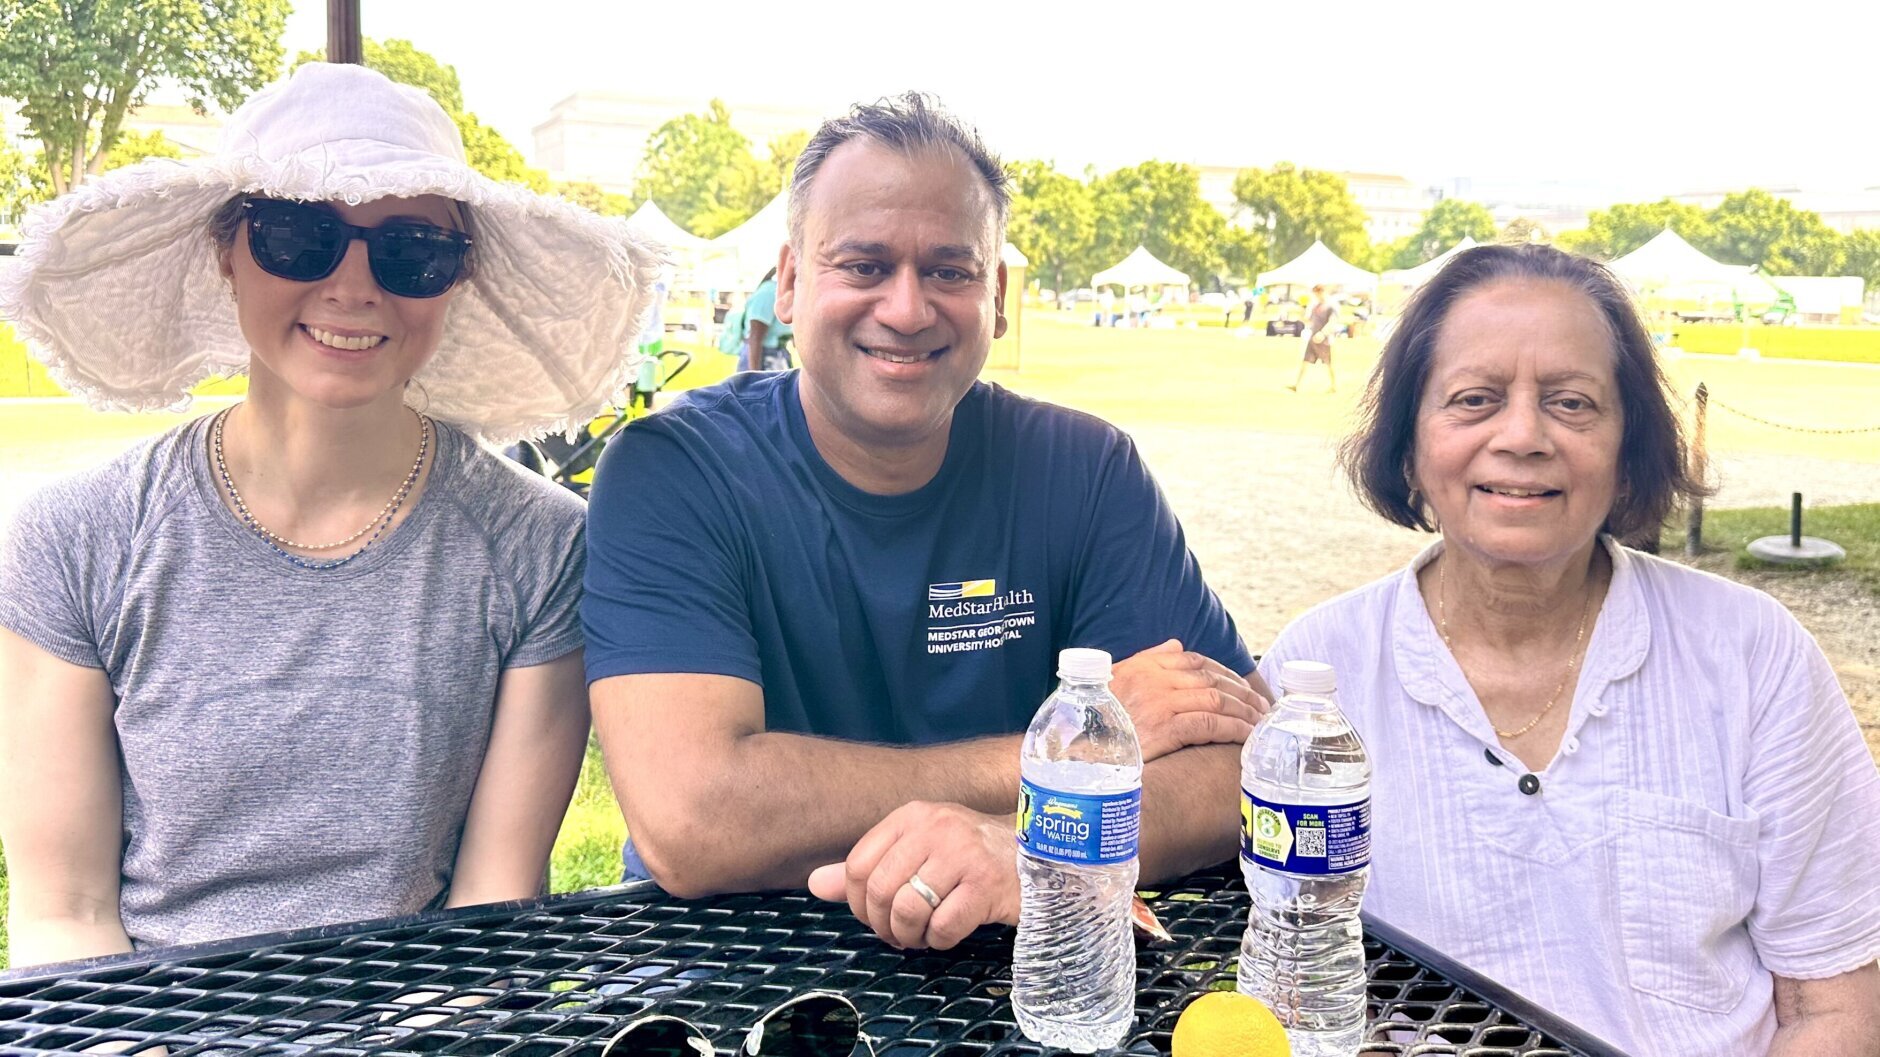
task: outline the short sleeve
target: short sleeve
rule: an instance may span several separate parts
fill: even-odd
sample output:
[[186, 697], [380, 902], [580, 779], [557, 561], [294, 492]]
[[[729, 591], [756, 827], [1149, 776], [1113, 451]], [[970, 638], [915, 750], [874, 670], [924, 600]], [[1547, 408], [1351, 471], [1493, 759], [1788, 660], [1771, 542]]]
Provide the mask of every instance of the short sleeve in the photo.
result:
[[773, 329], [778, 323], [775, 314], [776, 288], [774, 284], [766, 283], [753, 293], [747, 304], [744, 315], [745, 331], [748, 336], [749, 322], [761, 322]]
[[650, 418], [623, 431], [604, 452], [590, 499], [586, 584], [581, 613], [587, 639], [586, 665], [588, 682], [629, 674], [678, 673], [729, 675], [761, 684], [761, 664], [750, 620], [745, 572], [750, 563], [737, 537], [740, 525], [712, 481], [679, 440]]
[[1880, 848], [1880, 775], [1832, 669], [1814, 641], [1792, 616], [1770, 599], [1759, 637], [1770, 643], [1762, 676], [1755, 684], [1763, 708], [1750, 735], [1754, 750], [1743, 784], [1745, 802], [1761, 819], [1758, 843], [1760, 882], [1748, 926], [1761, 961], [1774, 974], [1799, 979], [1825, 978], [1880, 960], [1880, 874], [1871, 865], [1875, 848]]
[[582, 512], [577, 509], [553, 535], [556, 545], [539, 550], [550, 559], [532, 567], [526, 567], [518, 592], [522, 628], [520, 637], [503, 664], [506, 669], [528, 667], [548, 663], [583, 647], [583, 637], [579, 610], [586, 559]]
[[766, 342], [792, 335], [791, 325], [778, 320], [776, 313], [777, 289], [775, 283], [765, 283], [753, 295], [747, 307], [745, 332], [748, 337], [748, 322], [755, 321], [764, 323], [767, 329]]
[[1254, 669], [1254, 661], [1223, 605], [1205, 581], [1173, 511], [1127, 435], [1116, 432], [1099, 465], [1083, 545], [1076, 567], [1069, 642], [1100, 643], [1120, 660], [1171, 638], [1243, 675]]
[[79, 498], [68, 482], [42, 490], [27, 500], [0, 541], [0, 624], [58, 659], [81, 666], [104, 669], [96, 627], [99, 600], [92, 594], [111, 578], [99, 575], [98, 526], [85, 524], [73, 501]]

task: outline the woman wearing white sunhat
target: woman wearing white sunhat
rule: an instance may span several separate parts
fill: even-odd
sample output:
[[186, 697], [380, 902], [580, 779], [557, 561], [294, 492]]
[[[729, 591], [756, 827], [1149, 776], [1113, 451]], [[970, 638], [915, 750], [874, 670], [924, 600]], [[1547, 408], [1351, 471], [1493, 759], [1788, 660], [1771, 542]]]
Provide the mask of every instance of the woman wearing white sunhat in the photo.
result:
[[10, 879], [12, 961], [18, 965], [535, 894], [578, 770], [587, 727], [577, 600], [583, 569], [581, 505], [480, 447], [584, 423], [632, 379], [626, 356], [664, 262], [654, 247], [578, 208], [476, 175], [446, 114], [424, 94], [359, 67], [309, 64], [232, 115], [219, 153], [196, 163], [152, 163], [107, 174], [30, 217], [16, 267], [0, 278], [0, 309], [63, 384], [101, 409], [176, 407], [192, 384], [215, 373], [248, 372], [248, 397], [28, 500], [0, 549], [0, 826]]

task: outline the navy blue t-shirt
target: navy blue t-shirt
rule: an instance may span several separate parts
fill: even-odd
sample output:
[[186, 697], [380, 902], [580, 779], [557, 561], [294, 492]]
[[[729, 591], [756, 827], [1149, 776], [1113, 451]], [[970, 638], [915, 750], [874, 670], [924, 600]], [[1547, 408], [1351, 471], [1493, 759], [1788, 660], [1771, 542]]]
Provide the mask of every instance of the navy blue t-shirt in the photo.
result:
[[1231, 619], [1205, 582], [1172, 512], [1125, 433], [1093, 417], [977, 383], [957, 408], [943, 465], [933, 480], [913, 493], [879, 497], [851, 486], [823, 460], [811, 441], [797, 391], [797, 372], [738, 375], [632, 424], [608, 444], [591, 494], [584, 620], [588, 680], [642, 672], [734, 675], [763, 687], [767, 729], [910, 746], [1023, 731], [1054, 683], [1056, 651], [1073, 646], [1102, 648], [1120, 660], [1172, 637], [1243, 674], [1255, 666]]

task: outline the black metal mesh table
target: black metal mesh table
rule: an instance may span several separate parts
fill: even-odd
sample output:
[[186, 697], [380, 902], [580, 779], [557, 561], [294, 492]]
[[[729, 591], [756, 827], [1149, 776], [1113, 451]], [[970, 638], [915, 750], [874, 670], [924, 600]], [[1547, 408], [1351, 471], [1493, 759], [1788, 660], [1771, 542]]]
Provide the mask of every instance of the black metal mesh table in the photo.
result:
[[[764, 1010], [810, 989], [838, 990], [855, 1000], [882, 1057], [1014, 1057], [1041, 1053], [1014, 1028], [1009, 1003], [1011, 931], [985, 928], [952, 952], [898, 952], [882, 944], [841, 906], [798, 894], [748, 895], [678, 902], [643, 884], [533, 901], [108, 958], [0, 977], [0, 1055], [81, 1050], [111, 1042], [166, 1047], [170, 1057], [242, 1054], [501, 1054], [507, 1057], [597, 1057], [605, 1040], [629, 1018], [657, 1009], [699, 1023], [726, 1054]], [[1366, 1053], [1471, 1057], [1604, 1057], [1615, 1050], [1383, 927], [1366, 923], [1372, 1021]], [[1158, 892], [1149, 900], [1176, 942], [1139, 948], [1137, 1021], [1127, 1053], [1166, 1053], [1176, 1016], [1191, 997], [1210, 988], [1230, 989], [1249, 900], [1238, 877], [1215, 871]]]

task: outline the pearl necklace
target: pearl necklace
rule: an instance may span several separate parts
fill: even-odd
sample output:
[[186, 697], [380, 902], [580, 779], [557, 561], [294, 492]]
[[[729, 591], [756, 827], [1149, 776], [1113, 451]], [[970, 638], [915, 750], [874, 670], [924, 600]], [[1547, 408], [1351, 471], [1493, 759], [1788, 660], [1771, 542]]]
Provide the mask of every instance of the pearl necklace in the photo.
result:
[[[1513, 731], [1502, 730], [1491, 722], [1491, 729], [1501, 738], [1521, 737], [1533, 729], [1556, 706], [1567, 684], [1572, 678], [1582, 658], [1581, 647], [1583, 643], [1594, 588], [1590, 578], [1580, 617], [1573, 651], [1569, 658], [1565, 672], [1544, 708], [1524, 725]], [[1447, 561], [1439, 562], [1438, 609], [1440, 635], [1454, 657], [1455, 651], [1447, 624], [1445, 599]]]
[[[240, 520], [275, 552], [299, 567], [315, 570], [337, 569], [355, 559], [383, 534], [408, 496], [421, 472], [431, 437], [431, 423], [427, 416], [417, 412], [420, 428], [420, 441], [416, 458], [409, 472], [391, 498], [371, 520], [358, 531], [338, 542], [318, 545], [303, 544], [286, 538], [262, 525], [249, 509], [236, 486], [226, 464], [224, 452], [224, 423], [233, 407], [221, 411], [212, 422], [212, 450], [216, 470]], [[339, 549], [364, 536], [370, 530], [373, 534], [357, 551], [338, 560], [312, 563], [284, 548], [315, 551]]]

